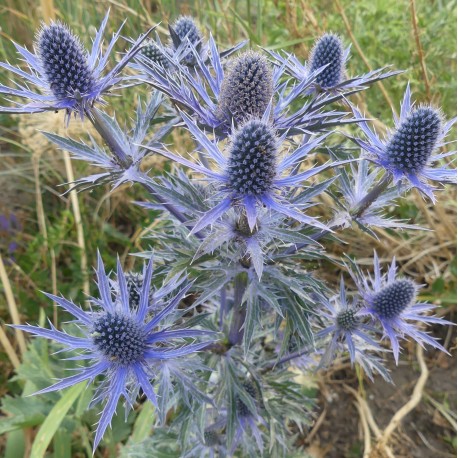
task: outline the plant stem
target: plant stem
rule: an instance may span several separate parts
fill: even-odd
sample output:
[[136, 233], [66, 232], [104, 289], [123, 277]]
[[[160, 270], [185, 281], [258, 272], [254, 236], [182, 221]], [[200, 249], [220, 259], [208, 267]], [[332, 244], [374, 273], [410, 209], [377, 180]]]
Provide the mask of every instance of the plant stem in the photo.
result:
[[381, 195], [383, 191], [387, 188], [391, 181], [391, 176], [389, 173], [385, 173], [380, 182], [360, 201], [352, 212], [352, 217], [360, 217], [369, 206]]
[[[123, 147], [110, 132], [110, 130], [102, 116], [100, 111], [96, 109], [86, 111], [88, 118], [91, 122], [104, 141], [119, 161], [121, 165], [127, 167], [131, 165], [131, 160], [124, 151]], [[181, 223], [184, 223], [189, 219], [171, 204], [167, 203], [147, 182], [139, 181], [142, 186], [147, 189], [154, 199]], [[199, 232], [195, 234], [199, 239], [203, 240], [204, 238], [202, 233]], [[191, 230], [192, 226], [185, 225], [187, 228]]]
[[[360, 217], [382, 193], [389, 185], [391, 181], [391, 175], [387, 172], [382, 178], [378, 184], [357, 204], [351, 214], [353, 218]], [[287, 254], [293, 254], [300, 250], [309, 244], [304, 243], [289, 247], [284, 253]], [[325, 235], [329, 233], [329, 231], [323, 230], [319, 232], [310, 236], [310, 238], [316, 241], [320, 239]], [[339, 225], [330, 225], [328, 229], [333, 229]]]
[[234, 299], [232, 320], [230, 325], [229, 336], [229, 342], [231, 346], [239, 344], [243, 338], [244, 331], [242, 327], [245, 321], [247, 309], [246, 306], [242, 305], [243, 298], [247, 285], [247, 276], [245, 272], [241, 272], [235, 277], [234, 288]]
[[131, 160], [125, 152], [123, 147], [111, 133], [109, 127], [103, 118], [100, 111], [96, 107], [86, 111], [88, 118], [107, 145], [122, 165], [127, 166], [131, 164]]

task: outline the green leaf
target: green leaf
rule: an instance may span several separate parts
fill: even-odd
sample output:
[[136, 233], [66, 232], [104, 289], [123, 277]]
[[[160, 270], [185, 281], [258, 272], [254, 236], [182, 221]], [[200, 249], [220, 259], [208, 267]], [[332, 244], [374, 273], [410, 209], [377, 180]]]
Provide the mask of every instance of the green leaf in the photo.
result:
[[55, 405], [43, 423], [38, 432], [33, 443], [30, 458], [43, 458], [50, 443], [69, 410], [76, 400], [86, 387], [87, 382], [82, 382], [70, 388]]
[[5, 451], [4, 458], [15, 458], [25, 456], [25, 436], [24, 431], [18, 430], [8, 434], [6, 441]]
[[60, 429], [55, 433], [53, 441], [54, 458], [72, 458], [71, 441], [71, 434], [67, 431]]
[[135, 422], [130, 440], [133, 442], [140, 442], [146, 439], [149, 435], [152, 429], [152, 425], [154, 424], [154, 406], [149, 402], [145, 402], [142, 407], [141, 411], [137, 418]]

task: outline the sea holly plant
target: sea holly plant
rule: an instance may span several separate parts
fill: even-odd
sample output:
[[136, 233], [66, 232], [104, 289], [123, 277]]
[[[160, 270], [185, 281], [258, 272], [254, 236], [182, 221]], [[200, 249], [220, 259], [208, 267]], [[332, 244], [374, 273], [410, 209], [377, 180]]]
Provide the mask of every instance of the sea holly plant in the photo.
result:
[[[342, 37], [330, 33], [318, 38], [306, 63], [290, 53], [243, 49], [247, 42], [220, 51], [211, 34], [206, 35], [192, 17], [180, 17], [169, 25], [169, 36], [147, 37], [151, 29], [132, 41], [129, 48], [104, 76], [120, 32], [104, 47], [101, 37], [109, 19], [107, 15], [94, 39], [90, 54], [77, 36], [62, 22], [45, 25], [36, 33], [35, 54], [16, 44], [28, 70], [1, 62], [0, 66], [15, 76], [11, 87], [0, 86], [6, 105], [0, 108], [3, 113], [35, 113], [48, 110], [65, 110], [68, 124], [73, 113], [94, 126], [100, 137], [85, 141], [44, 132], [47, 138], [78, 161], [85, 161], [97, 170], [69, 185], [79, 191], [107, 184], [112, 190], [126, 183], [144, 188], [145, 201], [135, 202], [146, 212], [153, 210], [156, 221], [144, 238], [149, 249], [136, 254], [144, 263], [142, 268], [128, 272], [117, 259], [115, 272], [107, 271], [99, 253], [95, 270], [96, 290], [84, 306], [60, 296], [45, 293], [73, 319], [59, 330], [57, 326], [16, 325], [17, 329], [51, 342], [58, 362], [77, 362], [79, 367], [46, 386], [38, 385], [35, 395], [44, 396], [84, 382], [90, 390], [90, 404], [99, 415], [92, 443], [94, 454], [121, 406], [148, 430], [140, 444], [131, 436], [122, 452], [129, 456], [289, 456], [297, 435], [313, 422], [313, 404], [288, 367], [310, 374], [328, 367], [340, 356], [373, 380], [378, 375], [391, 380], [384, 363], [391, 357], [398, 363], [404, 342], [410, 339], [443, 352], [447, 351], [425, 326], [453, 324], [433, 314], [437, 306], [416, 300], [420, 285], [398, 273], [394, 258], [387, 269], [374, 251], [373, 268], [366, 273], [349, 252], [339, 264], [343, 274], [337, 287], [322, 280], [316, 268], [322, 263], [336, 263], [327, 253], [328, 242], [338, 243], [343, 231], [363, 230], [376, 238], [375, 227], [409, 231], [423, 228], [389, 216], [389, 209], [416, 188], [435, 202], [435, 190], [427, 180], [443, 183], [456, 182], [455, 172], [446, 161], [454, 153], [434, 150], [447, 146], [443, 139], [452, 126], [437, 108], [412, 104], [409, 84], [394, 129], [381, 140], [350, 96], [400, 72], [382, 69], [357, 77], [349, 77], [346, 66], [351, 54]], [[130, 117], [130, 127], [108, 113], [108, 95], [114, 88], [128, 92], [132, 85], [147, 88], [148, 100], [140, 98]], [[150, 155], [166, 157], [169, 166], [163, 174], [153, 174], [146, 164]], [[176, 128], [188, 135], [188, 149], [174, 143], [169, 133]], [[319, 197], [327, 193], [336, 206], [323, 210]]]

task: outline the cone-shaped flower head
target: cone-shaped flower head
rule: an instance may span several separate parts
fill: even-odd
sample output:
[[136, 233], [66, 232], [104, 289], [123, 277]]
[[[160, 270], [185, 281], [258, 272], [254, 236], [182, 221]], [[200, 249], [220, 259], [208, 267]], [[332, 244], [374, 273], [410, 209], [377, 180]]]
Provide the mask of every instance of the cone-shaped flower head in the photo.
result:
[[316, 43], [312, 50], [309, 62], [309, 69], [310, 73], [315, 71], [326, 65], [326, 67], [317, 77], [316, 81], [322, 88], [332, 88], [341, 82], [344, 71], [344, 64], [345, 60], [344, 51], [341, 39], [336, 34], [324, 34]]
[[170, 69], [170, 63], [164, 53], [159, 47], [158, 45], [151, 41], [145, 46], [141, 49], [141, 54], [149, 59], [155, 63], [161, 66], [165, 69]]
[[383, 288], [373, 296], [372, 302], [374, 311], [383, 319], [395, 318], [411, 304], [415, 297], [416, 293], [416, 289], [414, 283], [406, 279], [397, 280]]
[[257, 52], [252, 51], [248, 51], [235, 58], [230, 62], [222, 84], [219, 100], [219, 108], [221, 112], [221, 117], [230, 115], [238, 124], [250, 117], [262, 117], [271, 100], [274, 88], [271, 67], [266, 57]]
[[441, 131], [441, 118], [438, 112], [432, 108], [428, 107], [421, 107], [411, 113], [400, 125], [394, 134], [386, 147], [386, 155], [389, 162], [392, 167], [406, 173], [416, 173], [422, 170], [428, 163]]
[[50, 87], [56, 98], [60, 100], [77, 95], [84, 96], [90, 94], [95, 85], [95, 80], [92, 72], [89, 67], [87, 60], [87, 52], [82, 45], [78, 37], [71, 32], [66, 25], [58, 23], [54, 23], [48, 26], [44, 26], [40, 32], [38, 38], [38, 50], [41, 58], [44, 71]]
[[190, 46], [185, 44], [188, 42], [195, 47], [196, 51], [199, 52], [202, 46], [202, 35], [193, 18], [189, 16], [182, 16], [177, 19], [173, 25], [169, 27], [171, 35], [173, 48], [176, 50], [180, 49], [180, 45], [184, 44], [184, 49], [186, 50], [182, 58], [185, 63], [189, 65], [194, 65], [196, 61]]
[[273, 185], [273, 181], [276, 175], [276, 158], [278, 146], [278, 141], [271, 126], [259, 120], [250, 120], [241, 129], [236, 132], [232, 139], [229, 152], [228, 168], [229, 186], [241, 195], [248, 196], [259, 196], [269, 191]]

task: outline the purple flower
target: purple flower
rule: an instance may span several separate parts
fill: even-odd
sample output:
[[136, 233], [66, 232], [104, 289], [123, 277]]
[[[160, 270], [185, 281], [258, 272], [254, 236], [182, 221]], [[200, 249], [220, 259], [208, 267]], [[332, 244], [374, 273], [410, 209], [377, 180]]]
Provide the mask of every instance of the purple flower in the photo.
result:
[[58, 22], [43, 26], [37, 35], [37, 41], [35, 45], [35, 54], [15, 43], [16, 49], [28, 65], [29, 73], [7, 63], [0, 62], [0, 67], [12, 72], [37, 88], [39, 92], [31, 91], [26, 84], [15, 83], [15, 88], [0, 85], [0, 94], [19, 97], [30, 100], [29, 104], [13, 102], [18, 106], [6, 107], [0, 107], [0, 112], [11, 113], [32, 113], [65, 109], [67, 114], [67, 123], [73, 111], [82, 118], [95, 103], [103, 103], [102, 96], [110, 90], [122, 80], [119, 74], [131, 58], [136, 54], [147, 35], [153, 28], [139, 38], [121, 60], [103, 77], [103, 73], [114, 46], [119, 37], [121, 29], [113, 36], [104, 54], [102, 50], [102, 38], [108, 19], [107, 13], [93, 41], [92, 51], [88, 53], [79, 40], [65, 24]]
[[271, 56], [276, 67], [281, 71], [290, 75], [299, 82], [299, 86], [310, 80], [303, 89], [308, 94], [321, 95], [322, 100], [330, 96], [331, 100], [337, 96], [340, 100], [339, 91], [345, 96], [366, 89], [368, 85], [395, 75], [402, 72], [394, 71], [383, 72], [386, 67], [371, 71], [361, 76], [345, 79], [345, 66], [350, 57], [350, 46], [344, 49], [341, 38], [334, 34], [326, 33], [317, 40], [310, 54], [309, 61], [302, 63], [293, 53], [277, 53], [273, 51], [267, 51]]
[[438, 307], [427, 303], [416, 303], [416, 297], [420, 287], [411, 280], [396, 276], [397, 269], [394, 257], [387, 272], [382, 274], [377, 253], [374, 251], [374, 274], [366, 277], [356, 265], [350, 272], [363, 299], [363, 305], [358, 314], [362, 316], [370, 316], [375, 323], [379, 323], [383, 327], [384, 335], [390, 339], [394, 356], [397, 363], [399, 359], [400, 348], [399, 339], [404, 339], [409, 336], [421, 345], [428, 344], [442, 351], [447, 352], [443, 346], [427, 333], [419, 329], [418, 323], [453, 324], [438, 317], [426, 315]]
[[165, 50], [161, 49], [161, 45], [158, 44], [153, 41], [148, 41], [146, 45], [141, 49], [141, 55], [158, 65], [164, 68], [165, 70], [170, 71], [171, 67], [170, 61]]
[[367, 136], [369, 142], [359, 138], [352, 138], [356, 143], [369, 153], [369, 159], [392, 175], [394, 182], [399, 184], [403, 181], [407, 181], [410, 186], [418, 188], [421, 192], [430, 198], [434, 204], [435, 200], [433, 192], [435, 188], [427, 183], [427, 180], [456, 183], [456, 171], [445, 167], [433, 167], [432, 163], [455, 153], [451, 152], [437, 154], [433, 154], [434, 149], [444, 146], [443, 140], [455, 122], [455, 119], [443, 124], [439, 111], [429, 106], [424, 106], [414, 109], [411, 100], [410, 86], [408, 84], [401, 107], [400, 119], [394, 118], [395, 124], [395, 131], [389, 134], [387, 139], [382, 140], [376, 133], [372, 131], [364, 120], [360, 112], [353, 106], [353, 111], [356, 118], [360, 120], [358, 124]]
[[149, 148], [206, 176], [218, 189], [217, 195], [223, 197], [216, 206], [202, 215], [193, 228], [192, 233], [197, 232], [216, 221], [232, 207], [245, 213], [251, 231], [256, 226], [259, 211], [258, 207], [264, 207], [273, 212], [282, 214], [301, 222], [327, 230], [327, 226], [306, 215], [288, 201], [286, 195], [292, 187], [298, 186], [307, 179], [329, 168], [348, 162], [348, 161], [329, 163], [298, 173], [293, 173], [292, 169], [304, 159], [311, 150], [318, 146], [327, 135], [311, 138], [293, 152], [280, 159], [279, 148], [284, 138], [277, 137], [274, 129], [265, 116], [260, 120], [254, 119], [247, 122], [234, 132], [229, 140], [227, 157], [222, 154], [217, 143], [209, 140], [206, 136], [185, 113], [181, 114], [188, 128], [205, 151], [217, 165], [216, 172], [207, 166], [193, 163], [164, 149]]
[[[93, 399], [93, 405], [106, 399], [97, 428], [94, 443], [94, 450], [99, 443], [115, 412], [119, 399], [124, 396], [127, 408], [132, 405], [140, 388], [150, 401], [158, 408], [158, 402], [151, 380], [158, 377], [162, 362], [190, 354], [204, 348], [209, 343], [180, 343], [184, 339], [192, 339], [212, 334], [206, 331], [186, 329], [173, 329], [164, 322], [174, 311], [192, 285], [185, 286], [169, 301], [164, 301], [163, 288], [170, 292], [181, 282], [175, 278], [175, 284], [170, 284], [158, 289], [151, 304], [151, 287], [153, 268], [152, 260], [143, 268], [143, 282], [138, 303], [131, 301], [125, 275], [118, 260], [116, 286], [106, 275], [101, 257], [98, 254], [97, 281], [100, 298], [89, 298], [95, 309], [86, 312], [69, 300], [50, 294], [45, 294], [77, 319], [73, 322], [83, 331], [83, 337], [73, 336], [58, 330], [51, 323], [51, 330], [29, 325], [15, 326], [22, 330], [63, 344], [66, 350], [81, 352], [72, 359], [81, 360], [90, 360], [92, 364], [81, 368], [77, 374], [63, 379], [55, 384], [36, 393], [39, 394], [62, 389], [87, 380], [92, 381], [99, 375], [105, 375], [105, 379], [98, 387]], [[161, 311], [150, 317], [149, 311], [157, 305], [161, 305]], [[161, 304], [154, 304], [157, 300]]]

